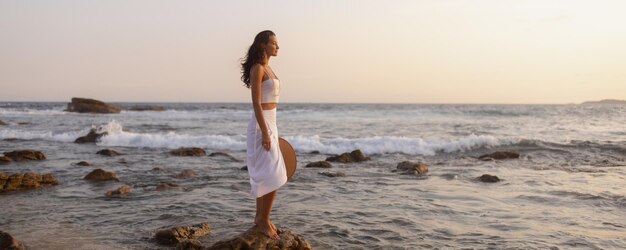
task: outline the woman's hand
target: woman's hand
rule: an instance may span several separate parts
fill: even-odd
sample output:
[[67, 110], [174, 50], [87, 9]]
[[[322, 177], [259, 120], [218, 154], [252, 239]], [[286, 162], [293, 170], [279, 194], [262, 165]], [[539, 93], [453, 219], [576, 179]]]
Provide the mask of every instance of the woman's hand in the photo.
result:
[[271, 144], [271, 140], [268, 132], [263, 132], [262, 135], [262, 146], [268, 151], [270, 150]]

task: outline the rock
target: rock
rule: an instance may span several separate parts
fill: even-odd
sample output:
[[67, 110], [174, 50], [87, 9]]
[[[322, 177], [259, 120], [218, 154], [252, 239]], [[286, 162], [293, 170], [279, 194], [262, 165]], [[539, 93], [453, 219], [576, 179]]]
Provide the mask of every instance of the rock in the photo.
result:
[[170, 182], [166, 183], [161, 183], [158, 185], [157, 186], [155, 190], [158, 191], [176, 190], [181, 190], [182, 188], [178, 185], [173, 183], [169, 183]]
[[78, 138], [73, 142], [76, 143], [96, 143], [99, 138], [108, 134], [107, 132], [99, 133], [96, 132], [96, 129], [91, 129], [89, 133], [86, 135]]
[[247, 165], [240, 168], [242, 170], [248, 170], [248, 169]]
[[477, 178], [482, 182], [493, 183], [498, 182], [501, 180], [496, 176], [495, 176], [487, 174], [484, 174], [481, 176]]
[[40, 151], [28, 150], [18, 150], [16, 151], [6, 152], [3, 154], [7, 157], [11, 158], [13, 161], [18, 162], [23, 161], [40, 160], [44, 160], [46, 159], [45, 155], [41, 152]]
[[165, 170], [159, 167], [155, 167], [150, 171], [161, 172]]
[[163, 107], [161, 106], [159, 106], [140, 105], [136, 106], [133, 106], [125, 109], [125, 110], [136, 111], [163, 111], [167, 110]]
[[410, 174], [419, 175], [428, 172], [428, 166], [420, 162], [416, 162], [404, 161], [399, 163], [398, 162], [396, 169], [400, 171], [404, 172], [404, 174]]
[[208, 223], [202, 223], [188, 226], [179, 226], [167, 229], [161, 229], [156, 233], [154, 237], [159, 244], [168, 245], [173, 245], [181, 242], [185, 240], [193, 239], [209, 234], [211, 229]]
[[85, 180], [94, 181], [107, 181], [111, 180], [120, 181], [115, 173], [106, 171], [98, 168], [94, 170], [84, 177]]
[[323, 175], [329, 177], [344, 177], [347, 175], [343, 172], [320, 172], [317, 174]]
[[181, 148], [174, 150], [170, 151], [170, 155], [171, 154], [175, 156], [205, 156], [206, 154], [205, 150], [201, 148], [198, 148], [193, 147], [189, 148]]
[[178, 178], [183, 179], [192, 177], [197, 176], [197, 173], [194, 171], [190, 169], [186, 169], [182, 171], [180, 171], [182, 172], [175, 177]]
[[320, 154], [320, 151], [316, 150], [312, 150], [314, 151], [309, 152], [309, 154]]
[[7, 141], [12, 142], [19, 141], [22, 139], [14, 138], [7, 138], [3, 139], [3, 141]]
[[85, 161], [81, 161], [75, 164], [78, 166], [89, 166], [91, 165], [87, 162]]
[[28, 122], [19, 122], [16, 124], [21, 125], [29, 125], [32, 123]]
[[8, 164], [12, 162], [13, 160], [11, 158], [4, 156], [0, 156], [0, 164]]
[[115, 156], [122, 155], [122, 154], [116, 151], [109, 149], [104, 149], [99, 151], [98, 150], [97, 154], [108, 156]]
[[18, 173], [10, 175], [0, 172], [0, 192], [5, 192], [23, 190], [38, 188], [46, 186], [57, 185], [58, 183], [57, 179], [51, 174], [24, 173]]
[[9, 125], [1, 120], [0, 121], [0, 126], [4, 126]]
[[332, 156], [327, 158], [326, 161], [333, 162], [347, 163], [356, 162], [360, 162], [370, 160], [370, 157], [365, 157], [361, 151], [357, 149], [349, 153], [344, 153], [340, 155], [338, 155]]
[[124, 196], [130, 192], [131, 191], [131, 187], [127, 185], [122, 185], [124, 186], [121, 186], [115, 190], [113, 190], [107, 191], [105, 195], [108, 197], [117, 197]]
[[25, 250], [26, 248], [24, 245], [8, 233], [3, 231], [0, 231], [0, 249], [7, 250]]
[[329, 162], [325, 161], [319, 161], [315, 162], [312, 162], [306, 165], [305, 168], [331, 168], [332, 166]]
[[67, 108], [65, 111], [69, 112], [88, 113], [118, 113], [122, 110], [119, 107], [112, 105], [104, 103], [104, 102], [92, 99], [82, 98], [72, 98], [70, 104], [69, 102]]
[[479, 159], [484, 161], [488, 161], [496, 159], [498, 160], [505, 159], [512, 159], [519, 158], [520, 155], [518, 153], [505, 151], [498, 151], [491, 154], [487, 154], [479, 156], [478, 160]]
[[220, 157], [225, 157], [235, 162], [240, 162], [242, 161], [226, 153], [220, 152], [214, 152], [209, 155], [211, 157], [217, 157], [222, 156]]
[[257, 230], [256, 226], [254, 226], [245, 232], [231, 239], [219, 241], [210, 247], [204, 249], [218, 250], [243, 249], [270, 249], [293, 250], [308, 250], [312, 249], [311, 245], [302, 237], [290, 231], [284, 230], [277, 228], [277, 232], [279, 236], [279, 240], [273, 240], [269, 238], [261, 232]]

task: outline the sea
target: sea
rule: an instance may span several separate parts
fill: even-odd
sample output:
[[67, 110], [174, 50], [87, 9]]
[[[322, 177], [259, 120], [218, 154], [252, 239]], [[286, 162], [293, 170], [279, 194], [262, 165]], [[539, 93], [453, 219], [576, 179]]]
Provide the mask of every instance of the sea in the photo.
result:
[[[356, 104], [280, 103], [277, 112], [278, 135], [291, 143], [297, 154], [297, 171], [290, 181], [278, 190], [270, 218], [278, 227], [301, 235], [316, 249], [626, 249], [626, 105], [582, 104], [545, 105], [471, 104]], [[121, 106], [149, 105], [166, 107], [165, 111], [125, 111], [115, 114], [89, 114], [66, 112], [67, 102], [0, 102], [0, 119], [8, 124], [0, 127], [0, 152], [29, 149], [43, 152], [48, 159], [0, 165], [0, 173], [51, 173], [60, 181], [59, 185], [32, 190], [0, 194], [0, 230], [8, 232], [31, 249], [174, 249], [156, 243], [152, 237], [158, 229], [207, 222], [212, 232], [198, 240], [207, 245], [235, 236], [251, 227], [255, 212], [255, 199], [250, 194], [249, 176], [246, 170], [246, 128], [253, 111], [250, 103], [112, 103]], [[306, 168], [307, 164], [358, 149], [372, 160], [355, 163], [333, 163], [330, 169]], [[84, 176], [96, 168], [115, 172], [121, 180], [96, 183], [83, 180]], [[402, 161], [420, 162], [428, 166], [428, 173], [418, 175], [394, 171]], [[169, 151], [183, 147], [200, 147], [208, 152], [203, 157], [179, 157], [170, 155]], [[75, 139], [88, 133], [92, 128], [109, 133], [94, 144], [75, 144]], [[479, 156], [497, 151], [511, 151], [521, 154], [517, 159], [482, 161]], [[124, 197], [107, 197], [104, 193], [125, 184], [133, 189]], [[179, 190], [155, 191], [157, 185], [168, 182], [179, 185]], [[496, 175], [501, 181], [488, 184], [477, 179], [483, 174]], [[101, 149], [112, 149], [124, 155], [112, 157], [95, 154]], [[176, 176], [189, 168], [198, 174], [182, 180]], [[330, 177], [320, 174], [325, 171], [346, 173], [344, 177]], [[215, 152], [226, 153], [233, 157], [207, 156]], [[80, 161], [88, 161], [93, 166], [77, 166]]]

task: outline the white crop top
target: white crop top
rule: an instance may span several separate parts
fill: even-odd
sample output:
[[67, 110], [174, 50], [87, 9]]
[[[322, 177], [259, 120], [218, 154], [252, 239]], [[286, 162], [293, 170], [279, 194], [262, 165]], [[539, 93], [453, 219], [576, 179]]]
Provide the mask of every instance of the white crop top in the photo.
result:
[[261, 103], [278, 103], [279, 101], [280, 85], [279, 79], [274, 79], [270, 78], [262, 82], [261, 87]]

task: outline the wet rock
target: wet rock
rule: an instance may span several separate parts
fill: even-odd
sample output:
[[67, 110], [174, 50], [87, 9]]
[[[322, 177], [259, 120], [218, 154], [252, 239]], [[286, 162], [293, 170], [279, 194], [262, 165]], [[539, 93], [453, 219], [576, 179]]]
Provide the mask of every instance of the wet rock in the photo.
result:
[[25, 250], [26, 248], [24, 245], [8, 233], [3, 231], [0, 231], [0, 249], [7, 250]]
[[181, 148], [174, 150], [170, 151], [170, 154], [176, 156], [204, 156], [206, 155], [206, 151], [205, 150], [201, 148], [192, 147], [190, 148]]
[[208, 223], [202, 223], [188, 226], [179, 226], [165, 229], [161, 229], [156, 233], [154, 237], [159, 244], [168, 245], [173, 245], [181, 242], [185, 240], [194, 239], [209, 234], [211, 229]]
[[13, 161], [18, 162], [23, 161], [40, 160], [44, 160], [46, 159], [45, 155], [41, 152], [40, 151], [28, 150], [18, 150], [16, 151], [6, 152], [3, 154], [7, 157], [11, 158]]
[[12, 162], [13, 160], [11, 158], [4, 156], [0, 156], [0, 164], [7, 164]]
[[209, 155], [211, 157], [225, 157], [231, 160], [232, 161], [236, 162], [240, 162], [242, 161], [226, 153], [220, 152], [214, 152]]
[[316, 150], [312, 150], [314, 151], [309, 152], [309, 154], [320, 154], [320, 151]]
[[99, 151], [96, 153], [102, 155], [107, 156], [115, 156], [122, 155], [122, 154], [114, 150], [108, 149], [104, 149]]
[[150, 171], [160, 172], [165, 171], [165, 170], [159, 167], [155, 167]]
[[3, 141], [7, 141], [12, 142], [19, 141], [22, 139], [14, 138], [7, 138], [3, 139]]
[[279, 236], [279, 240], [273, 240], [267, 237], [254, 226], [243, 233], [231, 239], [219, 241], [210, 247], [201, 249], [223, 250], [237, 249], [270, 249], [293, 250], [308, 250], [312, 249], [311, 245], [302, 237], [290, 231], [277, 228], [277, 232]]
[[83, 161], [81, 161], [75, 164], [78, 166], [89, 166], [92, 164], [87, 163], [89, 162]]
[[160, 191], [177, 190], [182, 190], [183, 188], [176, 184], [167, 182], [168, 183], [162, 183], [158, 184], [156, 188], [155, 189], [156, 191]]
[[242, 170], [248, 170], [248, 169], [247, 165], [240, 168]]
[[312, 162], [306, 165], [305, 168], [331, 168], [332, 166], [329, 162], [325, 161], [319, 161], [315, 162]]
[[518, 153], [505, 151], [497, 151], [491, 154], [487, 154], [479, 156], [478, 160], [489, 161], [494, 160], [494, 159], [498, 160], [505, 159], [514, 159], [519, 158], [520, 155]]
[[131, 191], [131, 187], [127, 185], [124, 185], [119, 187], [115, 190], [113, 190], [107, 191], [105, 195], [108, 197], [118, 197], [127, 195]]
[[493, 183], [498, 182], [501, 180], [496, 176], [495, 176], [487, 174], [483, 174], [482, 176], [478, 177], [479, 181], [489, 183]]
[[197, 174], [195, 171], [194, 171], [190, 169], [184, 169], [186, 170], [182, 170], [181, 173], [176, 176], [176, 178], [184, 179], [186, 178], [190, 178], [198, 175]]
[[91, 129], [89, 133], [86, 135], [78, 138], [73, 142], [76, 143], [96, 143], [99, 138], [108, 134], [107, 132], [99, 133], [96, 132], [96, 129]]
[[332, 156], [327, 158], [326, 161], [332, 162], [349, 163], [356, 162], [360, 162], [370, 160], [370, 157], [365, 157], [363, 153], [359, 150], [358, 149], [348, 153], [344, 153], [340, 155], [338, 155]]
[[97, 100], [85, 98], [72, 98], [70, 104], [69, 102], [67, 108], [65, 111], [69, 112], [88, 113], [118, 113], [122, 110], [119, 107]]
[[323, 175], [329, 177], [344, 177], [347, 175], [343, 172], [320, 172], [317, 174]]
[[164, 111], [166, 110], [164, 107], [160, 106], [139, 105], [138, 106], [134, 106], [127, 108], [125, 108], [125, 110], [136, 111]]
[[0, 172], [0, 192], [5, 192], [32, 189], [47, 186], [57, 185], [58, 183], [57, 179], [51, 174], [24, 173], [18, 173], [9, 175], [5, 173]]
[[94, 170], [84, 177], [85, 180], [94, 181], [107, 181], [111, 180], [120, 181], [115, 173], [106, 171], [98, 168]]
[[19, 122], [16, 124], [21, 125], [29, 125], [32, 123], [28, 122]]
[[428, 166], [420, 162], [416, 162], [404, 161], [397, 164], [396, 170], [399, 171], [404, 172], [402, 173], [407, 174], [420, 175], [428, 172]]
[[9, 125], [1, 120], [0, 121], [0, 126], [4, 126]]

